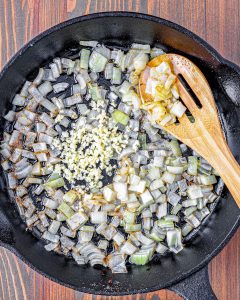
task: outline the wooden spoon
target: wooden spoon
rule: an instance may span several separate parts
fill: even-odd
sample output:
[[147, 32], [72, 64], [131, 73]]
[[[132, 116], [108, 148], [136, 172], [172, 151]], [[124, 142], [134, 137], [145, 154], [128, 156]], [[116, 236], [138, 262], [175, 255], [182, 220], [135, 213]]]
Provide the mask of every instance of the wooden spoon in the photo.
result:
[[171, 134], [198, 153], [212, 165], [222, 178], [239, 207], [240, 207], [240, 167], [231, 152], [225, 140], [219, 120], [217, 110], [210, 86], [202, 73], [197, 66], [188, 59], [182, 56], [174, 54], [165, 54], [155, 58], [149, 62], [146, 68], [142, 73], [140, 77], [139, 90], [142, 102], [144, 103], [153, 101], [152, 96], [145, 93], [146, 82], [149, 75], [150, 68], [158, 66], [162, 61], [171, 61], [173, 70], [176, 75], [181, 74], [193, 91], [203, 107], [199, 108], [178, 78], [176, 83], [179, 90], [180, 97], [195, 119], [195, 123], [191, 123], [186, 114], [179, 118], [179, 123], [165, 126], [164, 129]]

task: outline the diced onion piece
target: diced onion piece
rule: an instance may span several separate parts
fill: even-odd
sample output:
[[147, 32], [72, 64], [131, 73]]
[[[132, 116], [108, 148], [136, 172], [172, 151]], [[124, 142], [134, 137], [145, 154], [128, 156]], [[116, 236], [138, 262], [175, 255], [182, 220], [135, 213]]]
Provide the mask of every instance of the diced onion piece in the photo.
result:
[[177, 75], [171, 74], [170, 73], [165, 83], [164, 87], [166, 90], [170, 89], [170, 88], [175, 81], [177, 77], [175, 76]]
[[68, 107], [72, 106], [76, 104], [82, 103], [82, 101], [83, 101], [81, 96], [78, 92], [78, 94], [76, 94], [70, 97], [64, 99], [64, 104], [67, 108]]
[[167, 166], [167, 171], [171, 173], [176, 175], [178, 174], [182, 174], [184, 171], [184, 167], [182, 166]]
[[169, 192], [168, 197], [168, 202], [174, 206], [176, 206], [181, 199], [181, 198], [182, 197], [177, 194], [173, 192]]
[[148, 263], [149, 261], [149, 252], [147, 251], [138, 251], [131, 255], [131, 256], [129, 260], [132, 264], [140, 265], [144, 265]]
[[[68, 218], [66, 221], [68, 225], [72, 230], [76, 230], [79, 227], [85, 224], [88, 220], [88, 218], [86, 214], [82, 212], [78, 212], [74, 214], [72, 210], [69, 210], [70, 207], [62, 210], [60, 210], [60, 211], [64, 213]], [[64, 202], [58, 207], [58, 211], [61, 206], [62, 209], [62, 206], [64, 203]], [[65, 205], [67, 205], [66, 203]]]
[[80, 67], [84, 69], [88, 69], [88, 66], [90, 54], [90, 50], [86, 49], [82, 49], [80, 53]]
[[196, 156], [189, 156], [188, 159], [188, 169], [187, 171], [189, 175], [197, 175], [198, 159]]
[[113, 118], [115, 122], [120, 123], [125, 126], [127, 125], [129, 120], [129, 116], [121, 111], [119, 110], [115, 110], [112, 114], [112, 118]]
[[187, 192], [190, 199], [195, 199], [203, 197], [203, 194], [200, 186], [196, 185], [191, 185], [190, 187], [189, 185]]
[[208, 175], [210, 176], [204, 175], [199, 175], [201, 183], [201, 184], [205, 185], [209, 185], [217, 183], [217, 180], [215, 175]]
[[109, 242], [108, 244], [108, 241], [104, 240], [100, 240], [98, 243], [98, 248], [104, 250], [106, 250], [108, 246]]
[[145, 44], [133, 43], [131, 47], [131, 49], [138, 50], [140, 50], [145, 53], [150, 53], [150, 46], [149, 44]]
[[17, 187], [17, 180], [15, 174], [13, 172], [9, 172], [11, 173], [8, 173], [8, 182], [9, 188], [14, 189]]
[[116, 200], [116, 194], [110, 187], [106, 186], [103, 189], [103, 195], [105, 200], [109, 202]]
[[13, 105], [20, 106], [24, 106], [26, 100], [27, 99], [22, 96], [18, 94], [16, 94], [12, 102]]
[[113, 239], [115, 243], [119, 246], [125, 241], [125, 239], [123, 235], [119, 232], [118, 232], [114, 235]]
[[25, 168], [15, 172], [15, 175], [17, 179], [21, 179], [26, 178], [30, 173], [31, 175], [32, 169], [33, 168], [31, 164], [28, 164]]
[[58, 111], [57, 105], [56, 107], [51, 101], [50, 101], [46, 99], [45, 99], [41, 101], [40, 104], [49, 111], [55, 115]]
[[168, 172], [167, 171], [165, 172], [164, 173], [161, 179], [165, 182], [171, 184], [173, 183], [176, 177], [176, 175]]
[[45, 96], [53, 90], [53, 88], [50, 82], [48, 81], [46, 81], [42, 83], [38, 88], [39, 92], [44, 96]]
[[49, 209], [55, 209], [59, 206], [58, 205], [57, 201], [54, 200], [46, 197], [43, 198], [43, 205], [44, 203], [45, 207], [51, 208]]
[[174, 103], [170, 110], [170, 113], [178, 117], [178, 118], [182, 117], [186, 110], [186, 107], [179, 101], [178, 101]]
[[32, 83], [30, 81], [26, 81], [23, 86], [20, 92], [20, 95], [23, 97], [27, 97], [29, 93], [28, 94], [28, 89]]
[[174, 229], [176, 230], [171, 230], [167, 231], [167, 241], [170, 251], [175, 252], [173, 253], [178, 253], [183, 249], [181, 237], [181, 231], [178, 229]]
[[162, 255], [166, 253], [168, 249], [166, 246], [160, 243], [158, 243], [158, 245], [156, 249], [156, 253], [157, 252]]
[[200, 226], [201, 222], [193, 215], [195, 214], [192, 214], [190, 215], [185, 219], [188, 224], [195, 228], [198, 228], [196, 227]]
[[140, 72], [145, 69], [147, 63], [149, 59], [147, 54], [143, 53], [139, 53], [133, 60], [133, 64], [135, 69], [139, 72]]
[[71, 205], [78, 199], [78, 194], [77, 192], [73, 190], [70, 190], [66, 192], [63, 196], [63, 200], [67, 203]]
[[98, 211], [96, 212], [91, 212], [91, 222], [94, 224], [99, 224], [106, 223], [107, 221], [107, 213], [103, 211]]
[[93, 47], [93, 48], [97, 46], [98, 42], [99, 41], [83, 41], [83, 40], [79, 42], [81, 46], [92, 47]]
[[113, 67], [113, 71], [111, 83], [114, 84], [120, 84], [122, 80], [121, 78], [122, 76], [121, 70], [119, 68], [115, 67]]
[[31, 85], [28, 90], [32, 97], [39, 103], [44, 100], [44, 97], [43, 96], [37, 88], [33, 85]]
[[182, 202], [182, 206], [185, 207], [189, 207], [196, 206], [198, 202], [197, 199], [192, 199], [190, 200], [186, 200]]
[[124, 94], [128, 93], [131, 87], [131, 84], [127, 81], [125, 80], [121, 85], [119, 89], [119, 92], [124, 95]]
[[164, 230], [168, 230], [167, 231], [171, 229], [174, 229], [174, 222], [171, 220], [161, 219], [156, 222], [159, 227]]
[[165, 53], [162, 49], [154, 47], [155, 48], [152, 48], [150, 52], [151, 58], [155, 58], [157, 56], [161, 55]]
[[127, 211], [126, 209], [123, 214], [123, 218], [125, 222], [125, 223], [130, 224], [134, 224], [136, 219], [136, 213]]
[[173, 140], [170, 142], [170, 146], [174, 156], [182, 156], [182, 152], [178, 141], [177, 140]]
[[44, 142], [40, 143], [36, 143], [32, 144], [33, 150], [35, 152], [42, 152], [47, 151], [47, 147], [46, 143], [42, 143]]
[[59, 188], [65, 185], [64, 179], [61, 177], [58, 178], [50, 181], [47, 181], [44, 185], [45, 187], [54, 189]]
[[125, 260], [123, 254], [115, 252], [115, 253], [110, 254], [107, 258], [108, 258], [108, 267], [111, 269], [112, 273], [127, 273], [127, 270], [125, 264]]
[[164, 186], [164, 184], [162, 180], [160, 179], [154, 179], [156, 180], [152, 181], [149, 188], [150, 188], [150, 191], [153, 191], [158, 189]]
[[136, 232], [135, 235], [138, 240], [143, 244], [148, 246], [153, 244], [154, 243], [151, 239], [146, 236], [141, 232]]
[[168, 62], [163, 62], [156, 67], [156, 71], [159, 73], [171, 73], [171, 68]]
[[4, 117], [4, 119], [5, 119], [10, 122], [13, 122], [14, 121], [16, 116], [16, 112], [11, 110], [9, 111], [8, 112]]
[[157, 212], [156, 216], [157, 214], [158, 219], [160, 219], [165, 216], [167, 215], [167, 203], [165, 203], [167, 202], [163, 203], [158, 206]]
[[114, 191], [115, 191], [117, 195], [117, 199], [118, 199], [123, 202], [126, 202], [128, 199], [128, 191], [127, 184], [125, 183], [119, 182], [115, 182], [113, 183]]
[[76, 77], [77, 80], [80, 86], [81, 90], [86, 88], [86, 82], [84, 78], [81, 74], [78, 74]]
[[172, 119], [172, 118], [170, 114], [169, 114], [165, 115], [165, 116], [161, 121], [159, 124], [162, 126], [168, 125], [166, 124], [169, 123]]
[[39, 118], [40, 120], [48, 126], [50, 126], [50, 127], [54, 125], [54, 120], [46, 113], [42, 113]]
[[90, 69], [94, 72], [101, 72], [103, 71], [108, 60], [108, 59], [99, 53], [95, 51], [93, 51], [90, 56], [89, 61], [89, 65]]
[[146, 189], [145, 192], [140, 195], [142, 203], [143, 203], [143, 205], [147, 206], [155, 202], [154, 201], [154, 200], [150, 192], [148, 192], [150, 191]]
[[141, 224], [128, 224], [128, 222], [125, 226], [125, 231], [128, 232], [137, 232], [141, 231]]
[[49, 241], [53, 243], [58, 243], [60, 238], [59, 237], [58, 235], [50, 233], [51, 232], [45, 231], [42, 236], [42, 238]]
[[113, 64], [111, 63], [107, 63], [104, 71], [104, 75], [106, 79], [111, 80], [113, 76]]
[[121, 253], [128, 254], [126, 255], [131, 255], [135, 252], [137, 251], [137, 247], [132, 244], [131, 242], [127, 241], [121, 246], [120, 252], [121, 250]]
[[67, 89], [69, 85], [69, 84], [65, 82], [62, 82], [58, 83], [54, 85], [53, 86], [54, 93], [59, 93]]
[[182, 228], [182, 233], [183, 237], [187, 236], [193, 229], [194, 228], [190, 225], [186, 223]]

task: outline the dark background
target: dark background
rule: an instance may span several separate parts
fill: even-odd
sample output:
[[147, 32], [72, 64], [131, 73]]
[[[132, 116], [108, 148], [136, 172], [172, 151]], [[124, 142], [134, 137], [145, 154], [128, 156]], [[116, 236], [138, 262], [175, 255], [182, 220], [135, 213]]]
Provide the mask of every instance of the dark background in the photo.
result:
[[[0, 0], [0, 69], [7, 62], [12, 55], [28, 41], [39, 33], [60, 22], [77, 16], [94, 12], [107, 11], [133, 11], [151, 14], [173, 21], [193, 31], [207, 41], [226, 58], [240, 65], [240, 0], [121, 0], [21, 0]], [[0, 248], [0, 300], [75, 300], [96, 298], [100, 299], [100, 297], [82, 294], [61, 286], [47, 279], [33, 271], [7, 250]], [[234, 237], [221, 253], [210, 263], [209, 270], [212, 286], [219, 300], [240, 300], [240, 229]], [[162, 289], [162, 291], [145, 295], [136, 295], [133, 299], [170, 300], [182, 299], [171, 292]]]

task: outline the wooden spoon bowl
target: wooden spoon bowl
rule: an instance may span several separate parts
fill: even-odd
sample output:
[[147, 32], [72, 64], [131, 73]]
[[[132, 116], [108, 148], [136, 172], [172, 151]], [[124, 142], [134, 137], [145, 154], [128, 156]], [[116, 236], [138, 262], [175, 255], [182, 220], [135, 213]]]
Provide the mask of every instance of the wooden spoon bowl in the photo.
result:
[[150, 103], [154, 100], [151, 95], [145, 93], [146, 83], [150, 73], [150, 69], [157, 66], [164, 61], [171, 62], [172, 70], [176, 75], [181, 74], [199, 101], [201, 108], [197, 105], [192, 97], [178, 78], [176, 82], [181, 99], [194, 118], [194, 122], [191, 122], [186, 114], [179, 118], [179, 123], [163, 126], [164, 129], [171, 134], [198, 153], [210, 163], [219, 174], [225, 183], [239, 207], [240, 207], [240, 167], [233, 156], [227, 144], [221, 127], [215, 102], [211, 89], [204, 75], [196, 65], [188, 59], [180, 55], [174, 54], [165, 54], [155, 58], [149, 62], [147, 66], [140, 76], [139, 89], [141, 99], [143, 104]]

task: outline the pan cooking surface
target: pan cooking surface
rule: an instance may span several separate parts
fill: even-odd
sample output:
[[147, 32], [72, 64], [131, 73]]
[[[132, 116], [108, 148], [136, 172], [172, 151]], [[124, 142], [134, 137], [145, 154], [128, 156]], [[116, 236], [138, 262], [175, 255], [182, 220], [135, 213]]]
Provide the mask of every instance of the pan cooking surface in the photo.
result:
[[[67, 49], [80, 39], [98, 39], [125, 47], [133, 42], [148, 43], [159, 45], [164, 44], [171, 52], [174, 47], [175, 53], [181, 53], [193, 60], [203, 71], [211, 85], [226, 132], [226, 136], [235, 156], [239, 159], [239, 139], [237, 138], [239, 125], [239, 112], [233, 103], [226, 95], [221, 86], [221, 80], [218, 73], [224, 68], [224, 77], [232, 74], [228, 66], [222, 68], [218, 67], [224, 64], [224, 60], [208, 45], [184, 29], [168, 22], [157, 18], [142, 15], [138, 18], [125, 14], [110, 14], [106, 17], [84, 17], [68, 22], [68, 26], [65, 25], [45, 33], [22, 51], [20, 56], [14, 58], [14, 63], [7, 66], [0, 80], [0, 88], [4, 115], [7, 111], [7, 104], [23, 83], [40, 65], [42, 66], [61, 53], [63, 49]], [[65, 258], [54, 254], [50, 254], [43, 250], [43, 246], [29, 235], [25, 233], [25, 228], [6, 197], [6, 193], [1, 194], [2, 199], [1, 208], [7, 216], [14, 231], [14, 239], [12, 243], [16, 253], [34, 268], [54, 280], [82, 291], [105, 294], [118, 294], [142, 292], [162, 288], [182, 278], [207, 263], [211, 257], [215, 255], [229, 238], [237, 226], [239, 215], [236, 210], [235, 205], [227, 191], [224, 190], [217, 206], [212, 215], [200, 229], [198, 233], [191, 242], [191, 246], [187, 245], [182, 254], [177, 257], [169, 256], [156, 263], [141, 267], [132, 267], [130, 272], [127, 276], [117, 275], [112, 276], [108, 271], [103, 273], [99, 270], [76, 266], [70, 261], [66, 262]], [[15, 78], [14, 83], [11, 78]]]
[[[19, 189], [15, 192], [17, 204], [21, 217], [35, 237], [42, 239], [47, 250], [54, 250], [57, 253], [65, 254], [69, 258], [73, 257], [79, 264], [84, 264], [84, 249], [81, 248], [84, 243], [88, 244], [90, 242], [104, 250], [105, 258], [108, 254], [114, 254], [120, 250], [122, 253], [131, 254], [128, 262], [128, 259], [126, 260], [129, 269], [131, 265], [130, 261], [138, 258], [135, 253], [140, 245], [144, 248], [143, 254], [150, 250], [146, 248], [150, 241], [155, 245], [151, 249], [156, 249], [157, 252], [160, 252], [153, 255], [153, 257], [149, 258], [154, 264], [164, 258], [164, 256], [171, 254], [167, 251], [170, 237], [167, 238], [168, 244], [165, 239], [170, 229], [170, 232], [175, 229], [171, 224], [167, 225], [169, 228], [162, 227], [164, 224], [158, 225], [158, 222], [165, 222], [165, 214], [168, 218], [177, 218], [177, 221], [174, 221], [176, 228], [182, 228], [183, 241], [185, 243], [190, 241], [196, 235], [200, 227], [200, 222], [204, 222], [205, 225], [219, 198], [216, 195], [220, 195], [222, 186], [222, 180], [218, 180], [218, 183], [214, 187], [217, 194], [210, 192], [213, 187], [211, 183], [201, 183], [201, 176], [207, 179], [209, 175], [212, 174], [211, 166], [200, 157], [193, 157], [198, 164], [195, 175], [199, 175], [194, 177], [189, 168], [193, 168], [190, 158], [187, 157], [194, 155], [193, 151], [182, 144], [180, 149], [177, 142], [177, 150], [175, 146], [171, 151], [171, 143], [175, 143], [174, 139], [157, 127], [151, 127], [145, 112], [139, 112], [141, 116], [135, 119], [134, 113], [136, 109], [124, 104], [120, 99], [125, 96], [118, 92], [107, 76], [106, 70], [105, 72], [96, 73], [97, 80], [94, 79], [90, 84], [92, 85], [86, 89], [87, 93], [80, 90], [81, 96], [80, 105], [85, 105], [90, 117], [93, 105], [96, 103], [89, 101], [91, 93], [90, 89], [91, 86], [96, 86], [107, 90], [104, 94], [103, 98], [106, 104], [104, 104], [104, 111], [107, 112], [107, 116], [111, 118], [113, 111], [118, 108], [120, 109], [121, 105], [123, 106], [123, 111], [129, 110], [129, 108], [133, 109], [133, 115], [131, 121], [139, 123], [140, 122], [141, 131], [136, 135], [133, 130], [126, 143], [136, 142], [143, 133], [146, 139], [146, 144], [144, 144], [144, 149], [141, 143], [133, 153], [139, 153], [133, 155], [140, 155], [142, 161], [142, 155], [144, 160], [150, 155], [151, 160], [147, 159], [146, 162], [138, 161], [133, 157], [131, 159], [134, 167], [137, 168], [138, 172], [144, 172], [140, 176], [143, 180], [148, 180], [147, 191], [150, 185], [150, 191], [155, 200], [152, 202], [155, 203], [153, 208], [149, 203], [142, 211], [138, 212], [138, 209], [128, 209], [128, 200], [127, 207], [122, 205], [123, 210], [120, 211], [120, 217], [124, 222], [130, 222], [125, 220], [125, 212], [132, 214], [134, 213], [134, 219], [137, 212], [137, 224], [142, 224], [143, 228], [139, 230], [148, 237], [148, 241], [142, 241], [142, 237], [139, 243], [138, 238], [134, 238], [135, 231], [138, 233], [139, 229], [132, 232], [125, 232], [124, 227], [128, 225], [120, 224], [120, 228], [117, 221], [117, 225], [113, 225], [111, 228], [120, 234], [119, 238], [124, 240], [119, 242], [117, 238], [115, 242], [114, 234], [110, 237], [109, 234], [98, 231], [98, 227], [95, 230], [97, 233], [90, 234], [90, 238], [82, 237], [83, 233], [81, 228], [86, 228], [81, 226], [92, 226], [91, 220], [86, 219], [85, 224], [79, 225], [77, 227], [70, 224], [70, 220], [68, 224], [68, 220], [66, 224], [66, 219], [70, 219], [75, 212], [81, 211], [81, 203], [85, 203], [84, 200], [79, 200], [76, 194], [79, 191], [77, 187], [84, 187], [86, 192], [92, 192], [94, 190], [88, 188], [86, 180], [78, 180], [74, 184], [70, 183], [67, 176], [65, 179], [65, 187], [60, 187], [59, 192], [51, 189], [49, 191], [46, 186], [52, 177], [51, 173], [52, 169], [55, 170], [61, 161], [57, 162], [56, 167], [53, 165], [49, 175], [46, 173], [45, 176], [40, 176], [40, 181], [46, 182], [38, 184], [33, 177], [39, 178], [39, 172], [33, 174], [33, 176], [28, 175], [35, 183], [27, 184], [25, 177], [18, 180], [18, 189], [21, 185], [21, 189], [19, 193]], [[64, 68], [64, 71], [57, 75], [57, 78], [54, 80], [50, 79], [54, 74], [53, 69], [49, 69], [49, 65], [52, 68], [52, 63], [46, 64], [43, 71], [45, 75], [40, 75], [43, 69], [40, 70], [38, 74], [30, 74], [28, 81], [35, 83], [44, 97], [50, 101], [48, 107], [52, 102], [54, 105], [60, 105], [59, 109], [71, 109], [72, 113], [76, 114], [76, 120], [69, 116], [67, 119], [69, 123], [68, 125], [64, 125], [61, 123], [61, 118], [52, 128], [52, 124], [49, 129], [48, 122], [46, 122], [47, 126], [44, 125], [47, 129], [41, 129], [40, 132], [47, 133], [47, 140], [51, 139], [49, 150], [54, 151], [59, 158], [62, 150], [58, 150], [60, 148], [56, 147], [55, 137], [52, 137], [51, 131], [46, 131], [51, 128], [55, 130], [55, 134], [58, 136], [64, 135], [66, 132], [70, 132], [76, 128], [79, 119], [84, 118], [88, 120], [85, 113], [83, 115], [79, 109], [78, 104], [76, 108], [75, 105], [64, 105], [64, 103], [70, 102], [71, 96], [79, 95], [75, 92], [77, 86], [79, 88], [78, 77], [82, 69], [78, 71], [71, 67], [63, 67], [67, 63], [71, 65], [74, 60], [74, 65], [76, 65], [76, 59], [79, 59], [81, 51], [95, 51], [90, 48], [76, 45], [59, 53], [59, 58], [54, 59], [53, 62], [62, 59], [61, 69]], [[47, 108], [44, 105], [37, 105], [36, 109], [28, 108], [39, 115], [35, 118], [35, 127], [30, 124], [30, 131], [37, 134], [31, 143], [44, 142], [45, 140], [40, 140], [40, 136], [42, 133], [39, 133], [39, 122], [42, 122], [43, 125], [42, 117], [45, 114], [57, 119], [60, 116], [49, 112], [49, 108]], [[161, 186], [152, 189], [151, 187], [155, 181], [160, 179], [162, 183], [163, 177], [165, 173], [167, 174], [168, 168], [182, 168], [181, 175], [174, 175], [174, 173], [171, 176], [178, 177], [175, 182], [168, 182], [169, 179]], [[105, 169], [102, 171], [103, 179], [101, 181], [104, 187], [116, 181], [116, 176], [120, 171], [113, 171], [110, 175]], [[5, 122], [5, 132], [11, 135], [9, 145], [11, 143], [13, 131], [18, 128], [19, 118], [23, 118], [22, 115], [17, 115], [15, 122]], [[21, 163], [21, 159], [26, 156], [22, 154], [16, 160], [13, 154], [10, 158], [14, 162], [10, 165], [10, 171], [7, 170], [6, 178], [10, 175], [7, 175], [10, 172], [18, 172], [18, 166]], [[163, 173], [157, 178], [156, 175], [151, 175], [151, 172], [157, 166], [154, 162], [160, 151], [164, 162], [162, 167], [156, 169]], [[36, 167], [39, 159], [42, 170], [41, 172], [46, 172], [45, 169], [51, 166], [51, 163], [45, 162], [37, 156], [27, 160]], [[187, 185], [193, 185], [200, 190], [198, 193], [202, 194], [202, 199], [193, 200], [197, 197], [192, 198], [190, 195], [190, 188]], [[121, 88], [123, 82], [130, 85], [129, 80], [134, 89], [134, 83], [133, 84], [130, 77], [132, 73], [129, 74], [130, 71], [123, 73], [122, 78], [119, 82]], [[33, 147], [26, 141], [28, 140], [28, 133], [24, 133], [26, 137], [23, 141], [23, 151], [31, 151], [32, 148], [35, 149], [37, 144], [33, 144]], [[116, 58], [118, 55], [123, 55], [123, 48], [112, 45], [108, 49], [111, 49], [114, 56], [116, 52]], [[64, 199], [66, 191], [73, 192], [77, 199], [69, 203], [69, 200]], [[89, 260], [90, 264], [96, 268], [107, 263], [95, 258], [96, 263], [92, 263], [92, 259]], [[128, 134], [127, 126], [126, 128], [121, 123], [115, 123], [119, 128], [119, 134], [125, 133]], [[26, 92], [25, 108], [31, 107], [29, 105], [34, 97], [30, 96], [28, 92]], [[110, 161], [111, 166], [116, 168], [121, 168], [122, 163], [118, 164], [118, 159], [112, 159]], [[172, 246], [174, 251], [177, 253], [183, 248], [181, 242], [175, 242], [176, 245]], [[13, 107], [17, 113], [23, 113], [25, 110], [22, 110], [22, 105], [17, 104]], [[131, 253], [123, 252], [125, 240], [128, 239], [129, 247], [134, 247], [125, 251], [131, 251]], [[60, 210], [61, 203], [65, 203], [72, 214]], [[115, 224], [114, 218], [112, 218], [111, 209], [108, 214], [108, 224]], [[58, 92], [55, 91], [55, 87], [61, 83], [67, 86]], [[116, 271], [113, 269], [113, 273], [120, 272], [127, 272], [125, 268], [116, 269]], [[93, 124], [94, 121], [87, 122], [86, 126], [92, 124], [93, 128], [99, 126], [98, 124]], [[51, 87], [53, 84], [53, 91], [52, 88], [48, 88], [47, 92], [43, 91], [44, 84]], [[110, 96], [115, 91], [120, 94], [114, 94], [117, 99], [113, 101]], [[137, 52], [133, 57], [139, 57], [141, 50], [131, 50]], [[165, 203], [165, 200], [159, 196], [167, 195], [168, 203]], [[183, 180], [186, 187], [183, 188], [178, 181]], [[104, 210], [101, 203], [98, 208], [92, 210]], [[114, 59], [109, 61], [117, 67], [117, 64]], [[103, 51], [107, 49], [99, 45], [98, 49]], [[144, 218], [148, 217], [149, 225], [144, 225], [146, 221]], [[158, 56], [158, 53], [162, 53], [161, 49], [154, 50]], [[25, 91], [19, 90], [20, 95], [25, 94]], [[84, 152], [88, 151], [89, 147], [87, 146], [84, 148]], [[64, 162], [63, 167], [68, 168], [68, 164]], [[186, 200], [197, 203], [187, 204]], [[81, 256], [76, 256], [75, 253], [79, 253], [79, 248]], [[96, 195], [99, 193], [98, 189], [93, 193]], [[160, 207], [166, 204], [166, 210]], [[47, 71], [52, 70], [50, 76]], [[170, 161], [179, 161], [176, 164]], [[187, 197], [188, 188], [189, 188], [189, 197]], [[80, 75], [82, 80], [84, 80], [84, 76]], [[118, 201], [121, 204], [120, 198], [117, 197]], [[144, 171], [144, 166], [149, 168]], [[148, 126], [148, 132], [146, 128], [146, 132], [144, 128]], [[65, 178], [64, 169], [62, 175]], [[13, 103], [15, 103], [16, 97], [14, 98]], [[59, 141], [60, 143], [64, 143], [63, 140]], [[83, 213], [86, 208], [83, 206]], [[102, 220], [99, 226], [104, 223]], [[181, 204], [179, 208], [175, 206]], [[50, 158], [53, 158], [50, 152]], [[110, 191], [113, 187], [110, 185]], [[60, 245], [58, 240], [60, 236]], [[89, 75], [91, 70], [88, 69]], [[129, 194], [134, 192], [128, 191]], [[39, 76], [42, 80], [38, 80]], [[22, 193], [22, 189], [26, 190]], [[104, 236], [107, 240], [103, 240]], [[147, 54], [142, 54], [147, 57]], [[167, 141], [172, 141], [168, 144]], [[177, 212], [172, 212], [177, 209]], [[164, 244], [159, 242], [164, 241]], [[22, 145], [18, 147], [21, 149]], [[140, 201], [136, 199], [137, 203]], [[86, 256], [85, 263], [87, 263]], [[139, 47], [145, 47], [141, 45]], [[77, 111], [80, 111], [79, 115]], [[78, 150], [81, 145], [78, 146]], [[115, 214], [117, 217], [119, 214]], [[159, 248], [158, 245], [163, 248]], [[146, 264], [146, 262], [140, 264]], [[33, 202], [33, 207], [31, 201]], [[102, 214], [99, 212], [97, 214]], [[180, 151], [180, 154], [177, 154]], [[125, 53], [129, 51], [129, 49]], [[100, 163], [96, 167], [98, 167]]]

